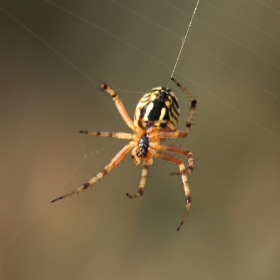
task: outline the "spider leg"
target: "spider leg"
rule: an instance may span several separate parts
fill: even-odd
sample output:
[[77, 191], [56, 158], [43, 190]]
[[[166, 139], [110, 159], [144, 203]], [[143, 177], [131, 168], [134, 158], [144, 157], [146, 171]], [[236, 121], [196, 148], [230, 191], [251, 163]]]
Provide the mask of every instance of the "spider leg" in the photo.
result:
[[70, 196], [74, 194], [76, 194], [86, 189], [102, 178], [114, 168], [129, 152], [133, 147], [133, 142], [131, 141], [130, 143], [123, 147], [121, 151], [114, 157], [108, 165], [104, 167], [105, 168], [94, 177], [90, 179], [87, 183], [84, 184], [80, 187], [74, 190], [51, 201], [51, 203], [55, 202], [56, 201]]
[[180, 132], [178, 136], [184, 138], [185, 137], [189, 134], [190, 128], [192, 124], [193, 117], [196, 106], [197, 100], [192, 97], [189, 92], [172, 77], [171, 76], [171, 80], [184, 92], [191, 101], [191, 105], [189, 114], [188, 115], [187, 123], [186, 124], [186, 128], [184, 132]]
[[120, 114], [125, 122], [132, 131], [136, 131], [136, 126], [131, 119], [128, 114], [123, 104], [116, 93], [108, 86], [104, 83], [103, 82], [100, 86], [101, 90], [105, 90], [108, 94], [109, 93], [113, 100]]
[[131, 195], [127, 193], [126, 194], [128, 198], [132, 199], [137, 198], [142, 196], [144, 190], [147, 177], [148, 172], [149, 164], [146, 163], [148, 162], [143, 162], [143, 167], [142, 171], [141, 178], [139, 186], [139, 190], [138, 190], [137, 194], [133, 195]]
[[180, 224], [177, 229], [177, 232], [181, 228], [187, 217], [191, 204], [191, 195], [188, 182], [187, 175], [188, 172], [185, 166], [182, 161], [178, 158], [164, 153], [159, 153], [156, 157], [173, 163], [179, 166], [180, 173], [182, 177], [182, 181], [183, 183], [186, 201], [186, 208], [185, 213]]
[[193, 172], [194, 168], [194, 164], [193, 153], [189, 150], [185, 148], [172, 146], [168, 145], [160, 145], [159, 150], [163, 150], [164, 151], [177, 153], [187, 155], [188, 159], [188, 166], [187, 173], [189, 174]]
[[126, 133], [118, 132], [117, 133], [111, 132], [93, 131], [79, 131], [79, 133], [84, 134], [86, 134], [94, 136], [98, 136], [109, 137], [123, 139], [130, 140], [135, 139], [135, 134]]

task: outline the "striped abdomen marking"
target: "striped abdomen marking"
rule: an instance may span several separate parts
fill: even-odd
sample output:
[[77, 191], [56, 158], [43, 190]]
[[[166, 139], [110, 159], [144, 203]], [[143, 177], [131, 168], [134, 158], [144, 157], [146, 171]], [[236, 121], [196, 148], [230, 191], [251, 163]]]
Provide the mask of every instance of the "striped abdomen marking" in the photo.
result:
[[156, 87], [142, 97], [138, 103], [136, 107], [134, 118], [134, 124], [140, 127], [145, 128], [150, 127], [148, 126], [155, 125], [165, 127], [166, 123], [162, 122], [154, 123], [157, 121], [167, 121], [171, 122], [174, 126], [177, 124], [180, 112], [178, 100], [174, 93], [168, 88], [162, 87]]

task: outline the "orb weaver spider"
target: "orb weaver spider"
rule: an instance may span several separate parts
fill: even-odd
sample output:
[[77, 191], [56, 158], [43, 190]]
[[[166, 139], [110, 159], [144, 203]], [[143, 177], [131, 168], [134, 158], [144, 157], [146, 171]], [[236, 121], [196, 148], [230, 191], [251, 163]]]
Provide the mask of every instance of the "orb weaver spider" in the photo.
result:
[[[132, 159], [137, 166], [143, 160], [143, 167], [138, 191], [135, 195], [125, 194], [132, 199], [137, 198], [142, 196], [145, 186], [149, 166], [153, 164], [153, 158], [161, 159], [178, 165], [184, 188], [186, 203], [186, 207], [184, 215], [181, 222], [178, 227], [177, 231], [181, 228], [187, 217], [191, 203], [191, 197], [187, 175], [193, 172], [194, 166], [193, 153], [189, 150], [185, 148], [168, 145], [162, 145], [160, 140], [176, 138], [185, 138], [189, 133], [197, 101], [171, 76], [172, 81], [187, 95], [191, 102], [191, 106], [186, 125], [185, 131], [180, 131], [175, 128], [178, 121], [180, 109], [178, 101], [174, 93], [169, 88], [163, 87], [156, 87], [142, 97], [136, 107], [134, 118], [134, 123], [129, 117], [123, 104], [116, 93], [108, 86], [104, 83], [100, 85], [101, 90], [106, 91], [112, 98], [118, 110], [124, 121], [134, 133], [90, 131], [80, 131], [80, 133], [97, 136], [109, 137], [128, 140], [132, 140], [126, 145], [125, 145], [103, 170], [80, 187], [51, 201], [52, 203], [59, 200], [80, 192], [86, 189], [102, 178], [114, 168], [132, 149]], [[165, 152], [182, 154], [188, 156], [188, 167], [187, 169], [182, 161], [178, 158]]]

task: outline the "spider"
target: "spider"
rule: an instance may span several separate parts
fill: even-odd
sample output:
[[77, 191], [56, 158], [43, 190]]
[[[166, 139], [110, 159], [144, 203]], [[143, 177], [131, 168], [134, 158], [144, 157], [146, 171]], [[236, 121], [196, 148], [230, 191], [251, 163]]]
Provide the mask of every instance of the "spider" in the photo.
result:
[[[52, 203], [56, 201], [70, 196], [86, 189], [102, 178], [121, 162], [124, 157], [132, 150], [132, 159], [137, 166], [143, 160], [143, 167], [138, 191], [135, 195], [125, 194], [132, 199], [141, 197], [145, 187], [149, 166], [153, 164], [153, 158], [161, 159], [178, 165], [180, 173], [175, 173], [181, 175], [183, 184], [186, 202], [185, 212], [181, 222], [178, 227], [177, 231], [181, 228], [187, 217], [191, 203], [191, 197], [187, 175], [193, 172], [194, 166], [193, 153], [189, 150], [185, 148], [168, 145], [162, 145], [161, 140], [176, 138], [185, 138], [189, 133], [197, 101], [171, 76], [172, 81], [184, 92], [191, 101], [191, 105], [187, 121], [185, 131], [180, 131], [175, 128], [178, 121], [180, 109], [178, 101], [174, 93], [169, 88], [163, 87], [156, 87], [142, 97], [136, 107], [134, 118], [134, 122], [129, 117], [123, 104], [116, 93], [108, 86], [104, 83], [100, 85], [101, 90], [106, 91], [112, 98], [120, 114], [124, 121], [134, 133], [90, 131], [80, 131], [80, 133], [97, 136], [109, 137], [130, 140], [128, 144], [124, 146], [103, 170], [80, 187], [51, 201]], [[176, 153], [188, 156], [188, 168], [186, 168], [183, 162], [178, 158], [168, 153]]]

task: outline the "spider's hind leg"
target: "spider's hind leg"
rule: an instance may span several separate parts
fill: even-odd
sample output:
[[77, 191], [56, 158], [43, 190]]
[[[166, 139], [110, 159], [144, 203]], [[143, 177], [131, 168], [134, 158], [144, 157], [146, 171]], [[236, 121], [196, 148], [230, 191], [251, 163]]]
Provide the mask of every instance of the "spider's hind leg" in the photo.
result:
[[136, 127], [132, 120], [130, 118], [123, 104], [114, 90], [104, 83], [103, 82], [100, 86], [100, 88], [103, 92], [105, 90], [112, 98], [120, 114], [124, 121], [127, 125], [132, 131], [136, 131]]
[[180, 132], [180, 137], [186, 138], [189, 133], [192, 123], [194, 112], [196, 108], [197, 100], [181, 85], [178, 82], [175, 78], [171, 77], [171, 80], [185, 93], [191, 102], [190, 112], [189, 112], [187, 121], [185, 131], [181, 133]]

